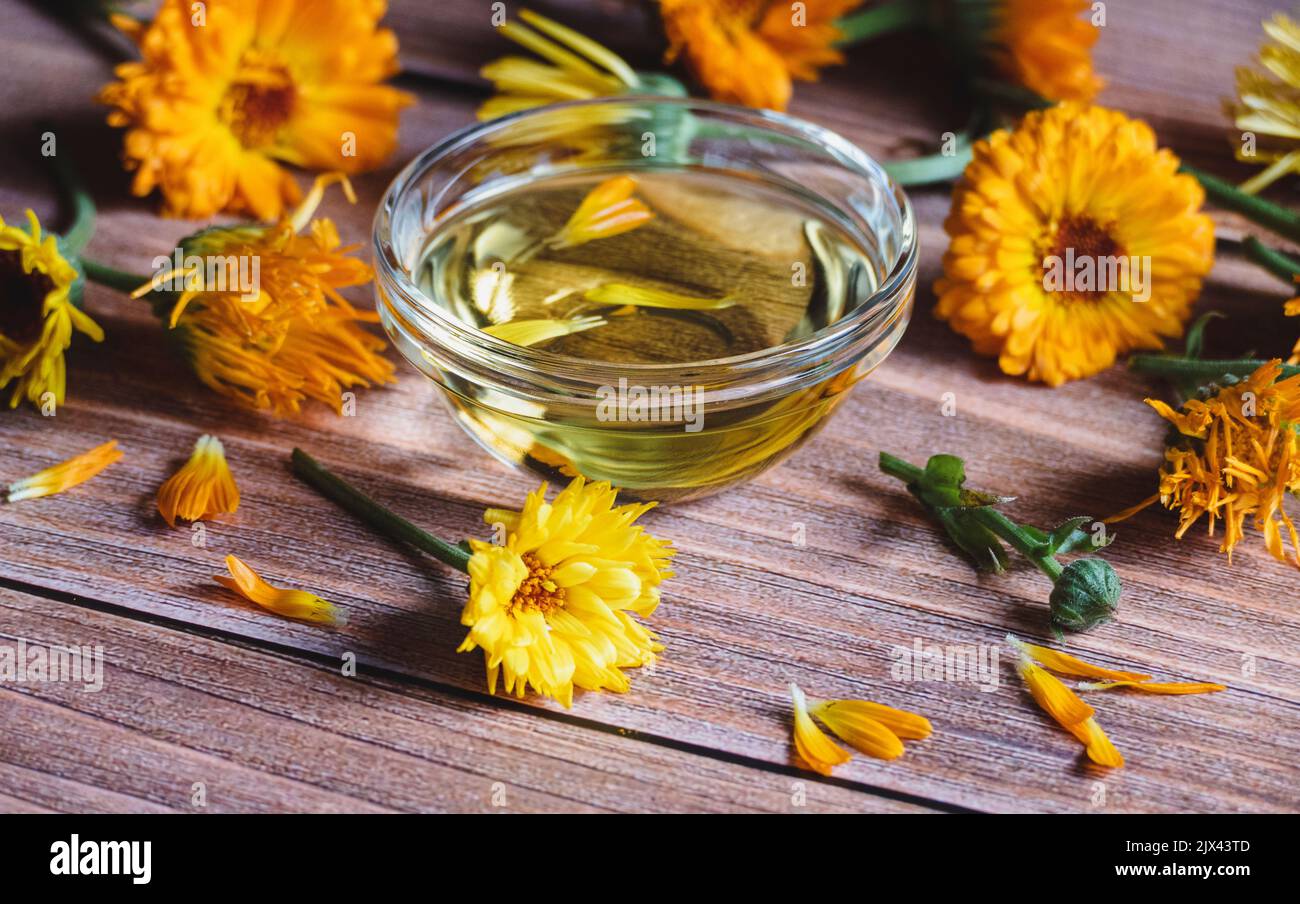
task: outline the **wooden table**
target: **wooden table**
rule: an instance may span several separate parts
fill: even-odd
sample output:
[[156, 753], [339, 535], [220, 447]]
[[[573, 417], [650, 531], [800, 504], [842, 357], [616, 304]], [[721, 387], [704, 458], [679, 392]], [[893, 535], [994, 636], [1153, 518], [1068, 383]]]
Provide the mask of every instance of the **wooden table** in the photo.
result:
[[[1028, 566], [999, 577], [977, 575], [950, 550], [902, 488], [874, 467], [881, 448], [915, 461], [942, 450], [966, 454], [973, 484], [1022, 496], [1010, 511], [1034, 524], [1114, 511], [1151, 492], [1164, 428], [1141, 400], [1160, 388], [1120, 369], [1054, 390], [1006, 378], [930, 315], [948, 192], [915, 191], [923, 250], [916, 320], [896, 353], [841, 409], [827, 430], [780, 468], [724, 496], [652, 513], [646, 522], [679, 546], [678, 571], [653, 622], [668, 651], [625, 695], [580, 693], [571, 711], [532, 697], [522, 702], [486, 695], [481, 657], [456, 654], [465, 581], [441, 565], [377, 537], [290, 476], [287, 455], [298, 444], [404, 515], [451, 536], [483, 536], [481, 509], [521, 498], [534, 482], [491, 461], [450, 421], [428, 381], [403, 364], [397, 386], [360, 393], [355, 418], [316, 407], [283, 422], [234, 408], [196, 384], [142, 305], [96, 286], [86, 302], [109, 338], [72, 349], [69, 403], [50, 419], [28, 408], [0, 413], [0, 483], [26, 475], [113, 437], [127, 455], [100, 477], [64, 495], [0, 507], [0, 643], [103, 645], [105, 688], [90, 694], [69, 683], [0, 684], [0, 809], [95, 811], [403, 810], [786, 811], [1267, 811], [1300, 809], [1296, 754], [1300, 746], [1300, 572], [1269, 557], [1253, 533], [1229, 567], [1202, 532], [1174, 541], [1172, 516], [1154, 509], [1123, 525], [1108, 555], [1126, 585], [1120, 622], [1069, 640], [1069, 649], [1107, 664], [1229, 684], [1226, 694], [1179, 698], [1114, 695], [1101, 702], [1101, 720], [1129, 764], [1108, 774], [1081, 763], [1079, 747], [1038, 710], [1005, 664], [999, 687], [890, 678], [895, 646], [997, 644], [1006, 632], [1041, 638], [1048, 583]], [[154, 201], [130, 198], [116, 158], [120, 142], [91, 96], [110, 76], [112, 45], [77, 36], [30, 4], [0, 0], [0, 109], [6, 141], [0, 175], [0, 211], [13, 220], [31, 205], [47, 223], [60, 223], [55, 193], [37, 147], [35, 122], [47, 118], [86, 171], [103, 216], [88, 253], [107, 264], [142, 272], [195, 224], [159, 219]], [[1237, 180], [1219, 99], [1231, 91], [1233, 67], [1252, 60], [1269, 0], [1114, 0], [1096, 52], [1108, 104], [1145, 117], [1189, 161]], [[401, 150], [383, 170], [357, 180], [361, 203], [326, 202], [347, 240], [366, 241], [375, 201], [405, 160], [470, 120], [485, 91], [474, 70], [508, 46], [488, 25], [487, 2], [395, 0], [387, 21], [401, 37], [405, 87], [420, 97], [402, 121]], [[799, 85], [792, 111], [839, 130], [882, 159], [927, 149], [962, 122], [931, 44], [911, 38], [860, 50], [818, 85]], [[936, 733], [891, 763], [859, 756], [828, 780], [793, 767], [788, 682], [818, 697], [866, 697], [929, 715]], [[1279, 314], [1285, 290], [1224, 244], [1200, 305], [1233, 315], [1211, 338], [1223, 352], [1288, 352], [1297, 327]], [[222, 437], [245, 498], [234, 521], [208, 524], [205, 548], [157, 517], [153, 494], [205, 431]], [[348, 610], [352, 622], [337, 633], [282, 620], [241, 601], [212, 582], [228, 552], [244, 557], [277, 582], [316, 590]], [[605, 38], [642, 68], [653, 68], [661, 44], [645, 12], [616, 2], [570, 0], [536, 5]], [[1221, 236], [1239, 235], [1242, 223], [1218, 214]], [[957, 416], [942, 416], [943, 395], [952, 392]], [[355, 678], [340, 673], [350, 653], [359, 665]]]

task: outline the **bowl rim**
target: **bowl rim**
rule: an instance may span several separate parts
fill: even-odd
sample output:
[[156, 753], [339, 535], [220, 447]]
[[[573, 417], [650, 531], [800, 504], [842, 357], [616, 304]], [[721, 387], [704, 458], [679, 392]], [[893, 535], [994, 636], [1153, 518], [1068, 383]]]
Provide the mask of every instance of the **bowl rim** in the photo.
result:
[[[697, 99], [634, 94], [623, 94], [525, 109], [458, 129], [416, 156], [395, 177], [384, 192], [373, 219], [371, 242], [381, 306], [395, 293], [403, 300], [402, 318], [415, 321], [425, 339], [445, 346], [450, 341], [485, 367], [512, 374], [561, 374], [567, 382], [604, 387], [628, 377], [644, 382], [688, 372], [695, 380], [718, 387], [757, 372], [796, 370], [832, 355], [911, 298], [919, 256], [919, 239], [914, 210], [905, 190], [869, 155], [837, 132], [788, 114]], [[845, 316], [808, 336], [785, 343], [732, 356], [671, 363], [627, 363], [595, 361], [509, 343], [461, 321], [426, 295], [415, 283], [392, 241], [393, 215], [418, 179], [458, 150], [530, 120], [570, 110], [621, 106], [687, 109], [798, 138], [828, 153], [834, 161], [881, 187], [897, 207], [901, 248], [880, 285]], [[834, 207], [842, 210], [843, 204], [824, 197]]]

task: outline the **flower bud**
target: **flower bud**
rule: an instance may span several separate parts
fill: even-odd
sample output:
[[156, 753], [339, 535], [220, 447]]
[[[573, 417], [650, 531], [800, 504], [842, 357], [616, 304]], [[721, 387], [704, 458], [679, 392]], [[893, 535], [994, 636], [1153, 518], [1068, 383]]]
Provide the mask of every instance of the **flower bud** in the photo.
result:
[[1050, 597], [1051, 623], [1059, 630], [1086, 631], [1111, 619], [1118, 604], [1121, 591], [1120, 579], [1108, 562], [1097, 558], [1082, 558], [1069, 563], [1057, 579]]

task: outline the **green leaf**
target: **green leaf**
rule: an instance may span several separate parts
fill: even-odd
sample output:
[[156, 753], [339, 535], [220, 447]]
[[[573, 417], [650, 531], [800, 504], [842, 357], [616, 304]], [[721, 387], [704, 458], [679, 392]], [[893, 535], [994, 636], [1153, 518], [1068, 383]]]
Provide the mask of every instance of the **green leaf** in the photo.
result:
[[1195, 359], [1202, 357], [1204, 334], [1205, 328], [1212, 319], [1226, 319], [1226, 315], [1217, 311], [1210, 311], [1200, 316], [1187, 331], [1184, 356]]

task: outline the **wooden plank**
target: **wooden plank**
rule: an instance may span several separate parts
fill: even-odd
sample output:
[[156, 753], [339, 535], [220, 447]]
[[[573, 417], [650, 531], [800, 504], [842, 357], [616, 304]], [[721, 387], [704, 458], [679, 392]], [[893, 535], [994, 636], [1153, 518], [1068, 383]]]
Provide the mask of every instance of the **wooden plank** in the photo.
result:
[[[859, 759], [836, 774], [849, 782], [981, 809], [1090, 809], [1098, 776], [1077, 766], [1077, 747], [1037, 713], [1008, 672], [991, 694], [963, 684], [892, 680], [890, 650], [898, 645], [995, 643], [1008, 628], [1028, 634], [1040, 628], [1047, 587], [1035, 572], [979, 579], [947, 550], [898, 486], [875, 473], [879, 448], [919, 460], [938, 450], [968, 454], [974, 483], [1021, 495], [1017, 516], [1044, 523], [1075, 512], [1111, 512], [1150, 492], [1163, 429], [1139, 401], [1157, 388], [1119, 370], [1053, 391], [1006, 379], [928, 314], [947, 204], [945, 190], [915, 192], [925, 251], [916, 319], [900, 348], [815, 441], [782, 468], [727, 496], [652, 514], [650, 525], [682, 547], [679, 573], [656, 619], [670, 650], [628, 697], [582, 695], [574, 712], [592, 722], [783, 768], [789, 764], [787, 681], [823, 696], [865, 696], [924, 712], [936, 722], [936, 735], [890, 765]], [[88, 304], [111, 337], [103, 346], [75, 348], [70, 404], [53, 419], [24, 410], [0, 418], [0, 483], [115, 436], [129, 455], [104, 476], [64, 496], [0, 509], [0, 574], [25, 584], [326, 657], [353, 650], [364, 665], [477, 692], [483, 685], [480, 660], [454, 653], [464, 582], [441, 567], [378, 540], [296, 483], [284, 470], [288, 448], [301, 444], [390, 505], [451, 536], [481, 535], [480, 509], [519, 498], [531, 482], [487, 461], [441, 410], [429, 385], [406, 367], [396, 388], [362, 394], [355, 419], [315, 410], [281, 423], [230, 408], [191, 381], [144, 310], [108, 292], [92, 288]], [[1103, 722], [1129, 758], [1130, 768], [1105, 780], [1110, 809], [1298, 809], [1294, 764], [1300, 625], [1290, 599], [1296, 573], [1248, 543], [1229, 572], [1203, 535], [1174, 542], [1169, 517], [1151, 510], [1123, 527], [1109, 554], [1127, 583], [1121, 622], [1075, 642], [1106, 661], [1229, 683], [1226, 695], [1172, 700], [1120, 697], [1103, 700]], [[142, 271], [193, 225], [156, 219], [152, 205], [124, 197], [125, 176], [100, 148], [115, 145], [87, 97], [109, 68], [42, 20], [15, 15], [16, 29], [0, 40], [18, 72], [58, 71], [38, 93], [17, 81], [0, 87], [13, 123], [51, 115], [84, 163], [105, 213], [91, 253], [108, 263]], [[1213, 110], [1230, 85], [1222, 76], [1257, 40], [1253, 12], [1188, 39], [1211, 48], [1212, 66], [1177, 60], [1171, 75], [1150, 73], [1155, 26], [1168, 27], [1169, 5], [1114, 9], [1098, 51], [1104, 72], [1118, 46], [1135, 69], [1116, 68], [1111, 90], [1137, 111], [1163, 111], [1158, 127], [1230, 170]], [[795, 110], [819, 117], [882, 156], [935, 134], [950, 114], [930, 103], [932, 83], [910, 75], [894, 93], [863, 86], [893, 84], [854, 66], [801, 88]], [[223, 436], [246, 498], [236, 522], [209, 527], [207, 548], [164, 526], [151, 509], [153, 492], [204, 430]], [[279, 621], [236, 600], [210, 582], [226, 551], [244, 556], [273, 578], [316, 589], [349, 609], [353, 624], [334, 634]], [[470, 119], [479, 95], [446, 84], [417, 86], [423, 100], [404, 120], [401, 151], [386, 169], [357, 181], [362, 200], [354, 210], [332, 198], [326, 208], [348, 238], [364, 238], [375, 201], [402, 161]], [[1211, 339], [1237, 351], [1236, 335], [1272, 335], [1283, 353], [1295, 331], [1277, 312], [1286, 290], [1229, 254], [1221, 258], [1201, 305], [1232, 310], [1235, 322]], [[7, 216], [29, 203], [48, 218], [56, 208], [34, 144], [0, 174], [0, 207]], [[254, 809], [293, 799], [323, 809], [354, 805], [368, 788], [303, 790], [291, 776], [239, 804]], [[44, 701], [31, 730], [50, 718], [70, 732], [87, 724]], [[422, 39], [453, 33], [402, 24], [408, 66]], [[33, 805], [53, 806], [69, 788], [33, 793]], [[958, 416], [940, 416], [944, 392], [956, 393]], [[791, 544], [795, 524], [805, 525], [808, 545]], [[257, 752], [221, 749], [236, 765]], [[1224, 0], [1205, 0], [1210, 13], [1229, 8]], [[148, 793], [169, 773], [157, 765]]]
[[[745, 810], [763, 811], [914, 812], [924, 809], [800, 774], [765, 771], [741, 763], [721, 761], [476, 697], [398, 685], [372, 676], [344, 677], [335, 666], [253, 649], [0, 588], [0, 645], [16, 650], [20, 638], [30, 645], [103, 647], [102, 689], [94, 692], [71, 680], [0, 684], [0, 711], [7, 731], [0, 749], [0, 809], [235, 811], [294, 810], [618, 811]], [[195, 805], [195, 783], [203, 783], [204, 806]]]

